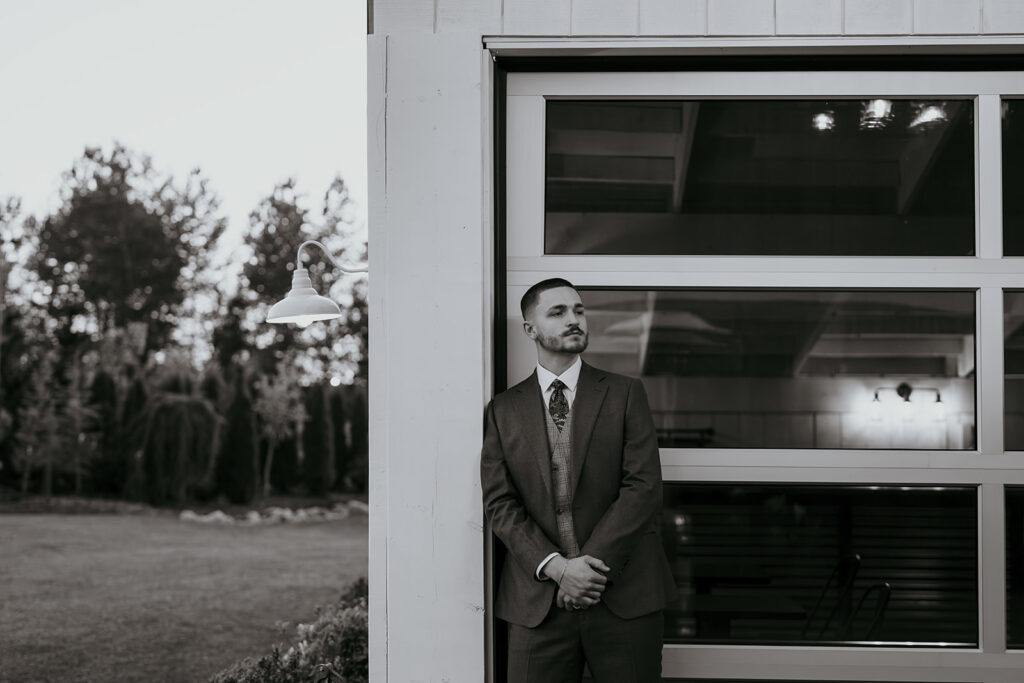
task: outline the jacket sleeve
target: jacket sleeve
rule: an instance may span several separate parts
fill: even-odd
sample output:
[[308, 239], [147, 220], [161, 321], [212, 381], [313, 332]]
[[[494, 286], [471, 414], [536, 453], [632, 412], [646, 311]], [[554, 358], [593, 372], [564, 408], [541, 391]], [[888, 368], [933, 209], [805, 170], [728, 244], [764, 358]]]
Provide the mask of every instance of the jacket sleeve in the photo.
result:
[[642, 535], [651, 529], [650, 521], [661, 512], [663, 495], [660, 457], [655, 430], [645, 390], [640, 380], [632, 379], [626, 401], [621, 478], [619, 495], [597, 523], [580, 553], [603, 560], [611, 569], [607, 577], [612, 581], [620, 575]]
[[493, 530], [522, 569], [534, 577], [538, 566], [550, 554], [559, 552], [559, 548], [549, 538], [527, 511], [520, 493], [511, 475], [505, 455], [492, 401], [488, 406], [485, 415], [484, 440], [481, 457], [481, 477], [484, 513]]

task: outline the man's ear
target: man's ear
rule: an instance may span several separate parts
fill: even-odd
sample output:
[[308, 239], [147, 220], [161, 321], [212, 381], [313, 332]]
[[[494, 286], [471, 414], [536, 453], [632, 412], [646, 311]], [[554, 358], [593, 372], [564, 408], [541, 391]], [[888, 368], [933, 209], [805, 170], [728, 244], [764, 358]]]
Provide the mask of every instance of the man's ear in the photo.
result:
[[522, 324], [525, 333], [530, 340], [535, 340], [537, 335], [536, 329], [534, 325], [529, 320], [524, 320]]

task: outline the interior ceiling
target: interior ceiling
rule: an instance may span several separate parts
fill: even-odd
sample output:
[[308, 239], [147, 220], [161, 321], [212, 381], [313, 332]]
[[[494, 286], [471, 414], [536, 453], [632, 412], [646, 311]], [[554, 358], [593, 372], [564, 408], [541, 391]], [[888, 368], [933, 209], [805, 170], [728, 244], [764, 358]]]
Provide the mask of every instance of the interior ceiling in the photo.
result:
[[[944, 101], [945, 119], [912, 127], [917, 102], [893, 100], [891, 117], [876, 129], [862, 130], [862, 100], [811, 101], [799, 100], [753, 101], [706, 100], [700, 101], [594, 102], [549, 102], [547, 128], [547, 211], [552, 212], [587, 212], [771, 214], [907, 215], [961, 211], [963, 189], [949, 186], [961, 182], [963, 173], [934, 173], [951, 138], [974, 149], [970, 123], [970, 100]], [[829, 130], [815, 130], [813, 120], [825, 112], [832, 120]]]
[[662, 292], [586, 293], [592, 336], [589, 354], [602, 356], [616, 367], [647, 376], [809, 377], [814, 376], [911, 376], [964, 377], [974, 374], [974, 331], [973, 292], [918, 293], [914, 292], [774, 292], [767, 299], [763, 292], [731, 292], [701, 297], [704, 293], [669, 291]]

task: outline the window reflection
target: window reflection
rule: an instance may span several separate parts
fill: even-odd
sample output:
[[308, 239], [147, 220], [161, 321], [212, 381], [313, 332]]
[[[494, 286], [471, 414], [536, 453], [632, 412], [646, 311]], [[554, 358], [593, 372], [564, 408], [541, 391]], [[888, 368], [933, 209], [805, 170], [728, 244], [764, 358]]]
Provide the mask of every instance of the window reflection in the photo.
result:
[[1004, 389], [1004, 445], [1006, 450], [1024, 450], [1024, 292], [1007, 289], [1004, 293], [1004, 372], [1005, 376]]
[[679, 598], [666, 612], [666, 642], [802, 643], [811, 644], [838, 643], [961, 646], [977, 644], [977, 495], [973, 487], [853, 486], [823, 485], [703, 485], [674, 483], [665, 485], [663, 537], [679, 590]]
[[1006, 581], [1007, 585], [1007, 641], [1008, 647], [1019, 649], [1024, 648], [1024, 487], [1016, 486], [1006, 486], [1005, 493], [1006, 549], [1007, 561]]
[[546, 254], [932, 255], [970, 255], [974, 253], [974, 138], [971, 100], [920, 100], [871, 98], [862, 100], [702, 101], [548, 101], [546, 127]]
[[1002, 102], [1002, 146], [1004, 255], [1015, 256], [1024, 255], [1024, 194], [1020, 191], [1024, 183], [1024, 100], [1015, 100], [1007, 99]]
[[[975, 449], [975, 297], [973, 291], [863, 290], [618, 290], [585, 288], [582, 293], [590, 328], [590, 343], [584, 359], [603, 369], [644, 379], [662, 447], [897, 449]], [[516, 319], [509, 319], [509, 384], [518, 382], [532, 370], [536, 356]]]

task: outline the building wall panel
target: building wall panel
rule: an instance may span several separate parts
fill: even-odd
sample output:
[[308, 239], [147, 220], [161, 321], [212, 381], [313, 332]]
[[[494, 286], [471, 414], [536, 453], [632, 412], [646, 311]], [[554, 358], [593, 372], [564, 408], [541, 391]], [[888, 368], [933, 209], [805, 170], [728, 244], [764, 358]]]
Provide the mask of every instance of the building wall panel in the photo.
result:
[[483, 537], [479, 461], [486, 379], [484, 355], [488, 342], [482, 321], [485, 226], [482, 202], [485, 112], [481, 90], [484, 56], [479, 34], [407, 32], [386, 37], [386, 114], [370, 124], [384, 127], [384, 141], [376, 141], [373, 167], [379, 170], [381, 145], [386, 152], [384, 178], [377, 180], [370, 222], [372, 339], [371, 417], [372, 472], [387, 483], [374, 483], [374, 527], [387, 541], [372, 540], [370, 583], [386, 581], [386, 616], [380, 616], [380, 595], [372, 608], [378, 634], [380, 619], [387, 619], [387, 675], [374, 680], [405, 681], [484, 681], [484, 595], [482, 563]]
[[373, 26], [375, 34], [386, 34], [398, 31], [433, 31], [435, 26], [435, 0], [373, 0]]
[[771, 35], [774, 31], [774, 0], [715, 0], [707, 5], [709, 35]]
[[983, 18], [983, 32], [988, 33], [997, 33], [1001, 34], [1014, 33], [1024, 33], [1024, 3], [1019, 0], [983, 0], [982, 14]]
[[507, 35], [569, 35], [572, 9], [571, 0], [504, 0], [503, 13], [503, 33]]
[[707, 9], [706, 0], [640, 0], [639, 13], [640, 33], [644, 35], [669, 35], [692, 36], [705, 34], [707, 29]]
[[980, 32], [981, 14], [981, 3], [976, 0], [915, 0], [913, 12], [914, 16], [914, 32], [918, 34], [971, 34]]
[[441, 32], [448, 30], [464, 30], [485, 33], [498, 33], [501, 29], [501, 0], [434, 0], [437, 4], [437, 10], [436, 31]]
[[602, 35], [607, 34], [636, 35], [638, 27], [638, 0], [573, 0], [572, 5], [571, 30], [574, 35]]
[[845, 14], [844, 23], [845, 33], [851, 35], [900, 35], [912, 33], [912, 16], [913, 8], [911, 0], [845, 0]]
[[842, 0], [776, 0], [776, 33], [780, 35], [834, 35], [842, 33], [843, 15]]

